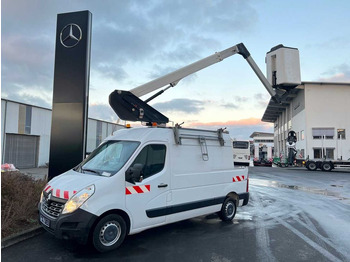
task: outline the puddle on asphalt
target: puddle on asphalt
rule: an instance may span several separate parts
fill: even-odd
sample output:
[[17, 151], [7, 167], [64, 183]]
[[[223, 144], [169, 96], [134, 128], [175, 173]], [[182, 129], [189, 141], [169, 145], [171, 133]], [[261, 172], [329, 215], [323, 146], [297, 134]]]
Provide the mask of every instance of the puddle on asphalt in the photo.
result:
[[247, 212], [243, 212], [239, 211], [241, 212], [237, 212], [235, 216], [235, 219], [238, 220], [249, 220], [249, 221], [253, 220], [253, 218], [251, 214]]
[[[300, 191], [312, 193], [322, 195], [335, 197], [339, 199], [340, 200], [349, 200], [349, 198], [346, 198], [342, 196], [338, 193], [326, 190], [319, 189], [315, 188], [301, 186], [291, 185], [287, 185], [280, 183], [276, 181], [263, 180], [259, 179], [254, 179], [250, 178], [249, 180], [252, 185], [262, 186], [271, 187], [285, 188], [295, 190], [300, 190]], [[333, 187], [342, 187], [344, 186], [336, 185], [330, 185]]]

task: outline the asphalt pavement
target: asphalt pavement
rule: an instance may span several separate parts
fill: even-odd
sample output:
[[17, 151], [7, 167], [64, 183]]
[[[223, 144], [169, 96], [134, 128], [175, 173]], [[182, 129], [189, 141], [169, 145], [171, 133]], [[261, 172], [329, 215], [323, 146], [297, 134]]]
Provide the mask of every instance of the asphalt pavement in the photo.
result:
[[265, 167], [249, 167], [251, 197], [248, 205], [237, 209], [237, 215], [231, 223], [224, 223], [215, 215], [203, 216], [148, 230], [128, 237], [119, 249], [105, 254], [99, 254], [90, 246], [79, 246], [74, 243], [58, 240], [49, 234], [45, 233], [2, 250], [2, 261], [182, 261], [334, 261], [350, 261], [350, 236], [349, 232], [350, 224], [350, 172], [324, 172], [320, 171], [312, 172], [305, 169], [289, 169]]

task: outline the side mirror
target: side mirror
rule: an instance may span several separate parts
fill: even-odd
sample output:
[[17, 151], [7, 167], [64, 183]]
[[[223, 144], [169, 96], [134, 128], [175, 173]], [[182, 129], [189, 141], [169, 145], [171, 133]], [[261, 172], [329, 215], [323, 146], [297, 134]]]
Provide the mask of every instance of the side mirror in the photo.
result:
[[127, 170], [125, 174], [126, 180], [127, 181], [131, 183], [139, 182], [142, 174], [143, 164], [137, 163], [135, 164]]

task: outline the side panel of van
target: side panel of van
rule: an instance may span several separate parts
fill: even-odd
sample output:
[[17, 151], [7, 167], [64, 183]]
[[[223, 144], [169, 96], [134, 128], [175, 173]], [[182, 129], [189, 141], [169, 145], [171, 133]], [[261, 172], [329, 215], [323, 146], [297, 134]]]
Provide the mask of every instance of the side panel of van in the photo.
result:
[[225, 143], [225, 146], [221, 146], [217, 140], [207, 140], [206, 142], [208, 157], [203, 159], [203, 153], [197, 139], [182, 139], [182, 145], [173, 145], [171, 164], [172, 168], [171, 187], [172, 198], [168, 205], [171, 211], [167, 218], [167, 222], [172, 222], [208, 213], [219, 211], [226, 195], [235, 187], [232, 182], [232, 178], [235, 173], [232, 158], [232, 150], [231, 143]]

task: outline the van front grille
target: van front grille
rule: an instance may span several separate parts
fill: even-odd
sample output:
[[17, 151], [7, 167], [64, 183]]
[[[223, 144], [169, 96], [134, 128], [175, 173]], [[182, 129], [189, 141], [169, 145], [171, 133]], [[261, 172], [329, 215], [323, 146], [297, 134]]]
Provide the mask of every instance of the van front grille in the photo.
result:
[[41, 204], [41, 208], [44, 213], [54, 218], [57, 218], [61, 213], [64, 207], [65, 203], [56, 201], [52, 199], [48, 199], [48, 198], [44, 196]]

